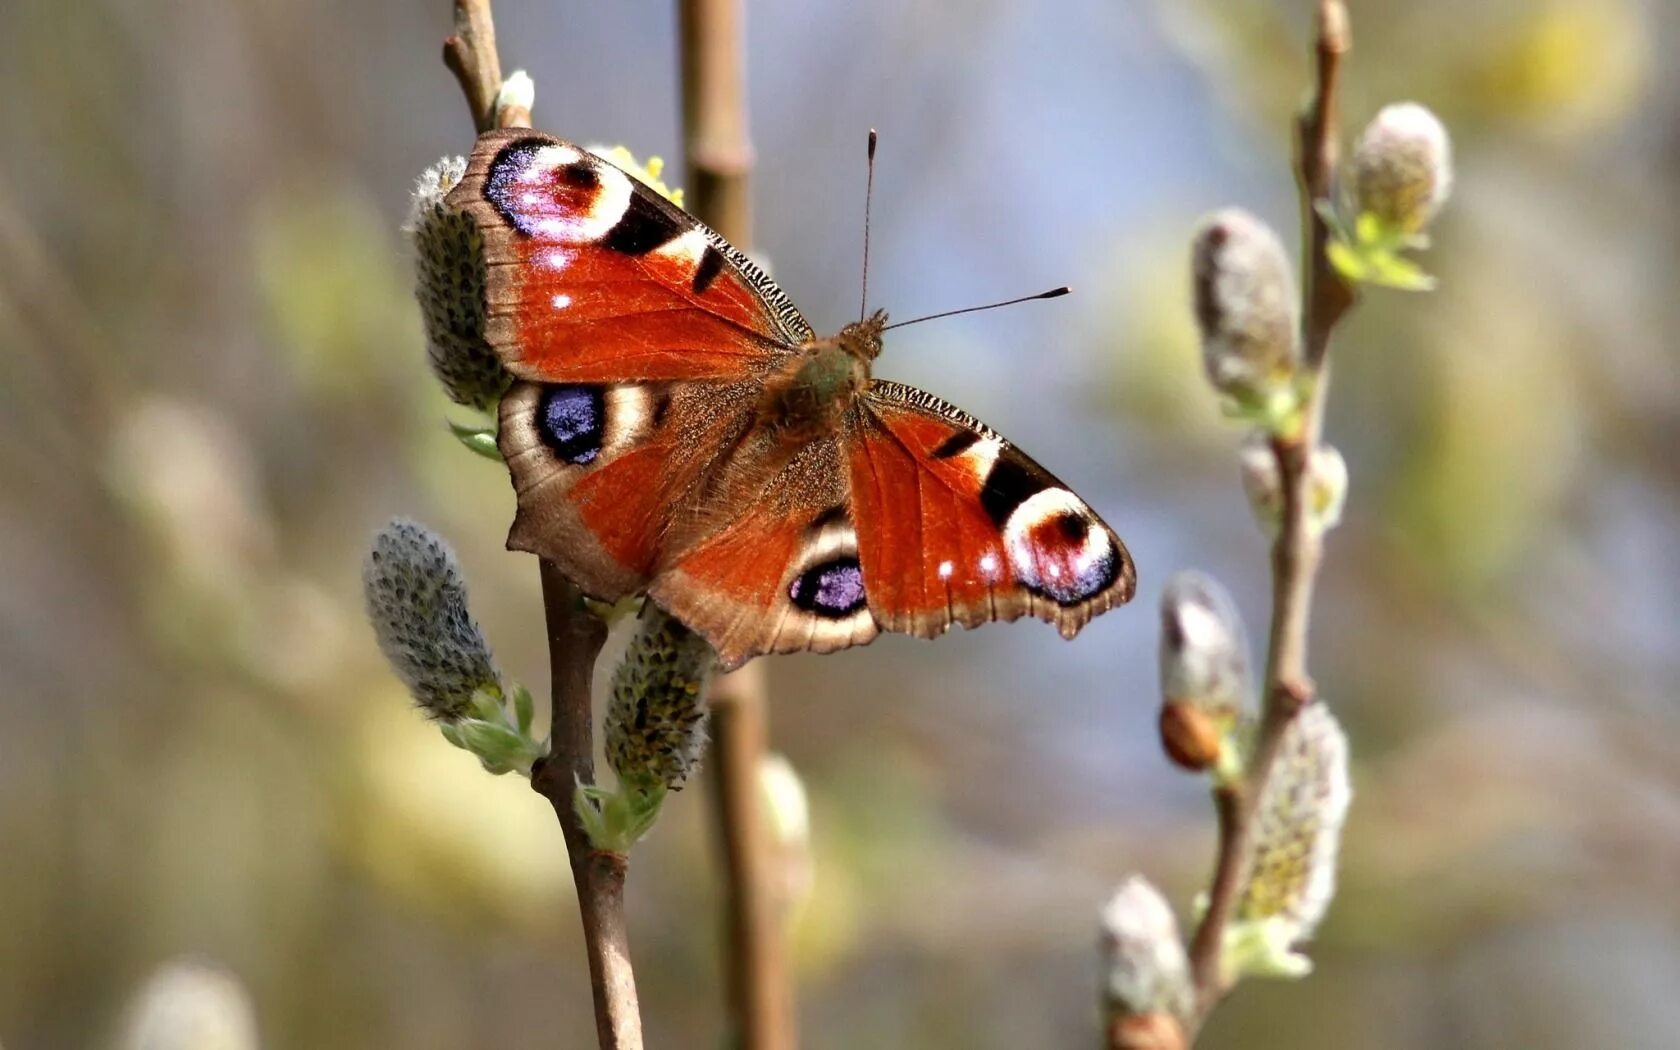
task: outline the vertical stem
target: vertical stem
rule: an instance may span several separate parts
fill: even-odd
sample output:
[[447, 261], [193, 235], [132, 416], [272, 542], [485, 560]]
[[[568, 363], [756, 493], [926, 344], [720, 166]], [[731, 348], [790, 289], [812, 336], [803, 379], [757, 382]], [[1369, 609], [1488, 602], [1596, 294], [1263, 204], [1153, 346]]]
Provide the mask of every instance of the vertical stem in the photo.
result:
[[[642, 1050], [643, 1039], [623, 905], [628, 859], [625, 855], [593, 848], [575, 809], [577, 788], [593, 783], [593, 675], [606, 634], [606, 625], [584, 609], [579, 592], [551, 561], [539, 560], [549, 654], [551, 683], [551, 752], [532, 769], [531, 787], [549, 799], [561, 826], [576, 890], [589, 968], [598, 1039], [601, 1050]], [[444, 62], [459, 81], [479, 132], [498, 126], [528, 126], [530, 113], [520, 108], [497, 109], [502, 81], [489, 0], [453, 0], [454, 31], [443, 43]], [[576, 1021], [566, 1017], [559, 1030], [571, 1031]]]
[[725, 870], [726, 944], [726, 979], [731, 1011], [731, 1027], [742, 1050], [792, 1050], [797, 1045], [796, 1022], [781, 905], [773, 888], [774, 865], [759, 775], [767, 745], [767, 702], [763, 664], [753, 663], [715, 682], [711, 695], [713, 742], [711, 764], [716, 817]]
[[1354, 301], [1352, 291], [1331, 266], [1324, 251], [1330, 233], [1315, 204], [1330, 195], [1337, 156], [1337, 98], [1341, 60], [1352, 44], [1343, 0], [1319, 0], [1316, 42], [1316, 83], [1313, 98], [1299, 119], [1295, 165], [1300, 186], [1303, 223], [1302, 355], [1309, 391], [1298, 432], [1273, 436], [1270, 447], [1279, 467], [1283, 498], [1282, 524], [1271, 550], [1272, 604], [1260, 727], [1244, 781], [1215, 791], [1219, 823], [1217, 861], [1206, 912], [1192, 940], [1190, 951], [1197, 1000], [1191, 1036], [1229, 988], [1220, 964], [1224, 930], [1234, 912], [1254, 834], [1255, 811], [1288, 727], [1302, 707], [1313, 700], [1313, 685], [1307, 673], [1307, 646], [1313, 588], [1322, 545], [1310, 522], [1310, 462], [1319, 441], [1329, 373], [1326, 355], [1332, 330]]
[[747, 179], [754, 159], [747, 127], [745, 72], [744, 18], [741, 0], [679, 0], [682, 99], [687, 184], [691, 211], [740, 249], [750, 247], [752, 231]]
[[593, 848], [575, 809], [576, 787], [594, 783], [592, 673], [607, 632], [605, 624], [583, 608], [579, 591], [545, 558], [539, 562], [551, 667], [551, 742], [549, 755], [533, 770], [532, 788], [549, 799], [562, 828], [577, 894], [589, 965], [598, 1039], [601, 1050], [639, 1050], [643, 1046], [638, 1002], [622, 904], [628, 856]]
[[[790, 1050], [797, 1045], [795, 1015], [779, 906], [771, 890], [773, 869], [758, 777], [768, 737], [766, 688], [762, 665], [754, 663], [716, 681], [711, 692], [713, 746], [710, 763], [725, 872], [726, 941], [725, 966], [733, 1034], [742, 1050]], [[738, 247], [749, 248], [752, 233], [748, 182], [753, 156], [749, 139], [744, 70], [744, 18], [741, 0], [680, 0], [678, 7], [687, 192], [691, 211]]]
[[503, 81], [489, 0], [453, 0], [453, 34], [444, 40], [443, 62], [457, 78], [473, 116], [476, 130], [482, 133], [496, 126], [496, 102]]

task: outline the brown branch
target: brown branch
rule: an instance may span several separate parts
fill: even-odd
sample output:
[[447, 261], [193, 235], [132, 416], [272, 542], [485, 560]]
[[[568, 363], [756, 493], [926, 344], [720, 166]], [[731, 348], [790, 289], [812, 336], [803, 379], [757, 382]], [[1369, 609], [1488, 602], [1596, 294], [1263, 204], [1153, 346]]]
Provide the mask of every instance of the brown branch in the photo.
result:
[[1310, 458], [1318, 443], [1329, 376], [1326, 355], [1332, 330], [1354, 301], [1352, 291], [1331, 266], [1324, 250], [1330, 234], [1315, 205], [1330, 196], [1337, 156], [1337, 98], [1341, 60], [1352, 44], [1343, 0], [1320, 0], [1318, 7], [1315, 93], [1299, 120], [1296, 160], [1304, 228], [1302, 338], [1303, 365], [1309, 385], [1299, 431], [1271, 439], [1283, 491], [1282, 523], [1271, 552], [1272, 606], [1260, 725], [1244, 781], [1216, 792], [1219, 826], [1216, 868], [1206, 911], [1192, 941], [1190, 954], [1197, 995], [1192, 1035], [1228, 989], [1220, 958], [1223, 934], [1235, 907], [1253, 838], [1257, 802], [1278, 753], [1285, 730], [1302, 707], [1313, 700], [1313, 687], [1306, 669], [1311, 599], [1322, 546], [1310, 523]]
[[503, 81], [489, 0], [454, 0], [454, 33], [443, 42], [443, 61], [458, 80], [472, 113], [476, 130], [482, 132], [497, 127], [497, 101]]
[[[780, 903], [773, 890], [775, 874], [759, 780], [768, 735], [766, 690], [763, 665], [752, 664], [716, 682], [711, 692], [713, 742], [710, 762], [718, 830], [725, 871], [726, 969], [733, 1041], [744, 1050], [790, 1050], [798, 1044]], [[687, 194], [690, 210], [738, 247], [746, 249], [751, 243], [751, 214], [747, 183], [754, 155], [749, 141], [744, 75], [744, 26], [741, 0], [682, 0], [678, 7]]]
[[641, 1026], [623, 909], [623, 895], [628, 859], [625, 855], [593, 848], [578, 817], [574, 801], [578, 786], [594, 784], [592, 679], [595, 663], [606, 636], [606, 624], [583, 608], [579, 593], [551, 561], [539, 561], [551, 668], [551, 742], [549, 755], [533, 770], [532, 787], [549, 799], [561, 824], [577, 892], [590, 972], [599, 1044], [602, 1050], [641, 1050]]
[[682, 98], [687, 190], [690, 210], [743, 251], [751, 244], [751, 215], [747, 187], [754, 156], [748, 135], [744, 69], [744, 20], [741, 0], [681, 0], [679, 7]]
[[763, 805], [760, 772], [767, 747], [767, 700], [763, 664], [753, 663], [717, 681], [711, 693], [712, 731], [711, 767], [716, 818], [725, 871], [726, 967], [733, 1044], [747, 1050], [792, 1050], [797, 1044], [797, 1030], [787, 960], [787, 948], [769, 829]]
[[[604, 1050], [641, 1050], [643, 1039], [623, 905], [628, 857], [593, 847], [574, 807], [578, 786], [594, 784], [592, 687], [595, 666], [607, 633], [605, 623], [584, 609], [580, 594], [551, 561], [539, 560], [551, 674], [551, 741], [549, 754], [532, 769], [532, 788], [549, 799], [561, 824], [577, 895], [590, 975], [599, 1046]], [[529, 126], [530, 113], [521, 107], [497, 107], [502, 83], [489, 0], [454, 0], [454, 33], [443, 44], [444, 61], [459, 81], [480, 132], [498, 126]]]

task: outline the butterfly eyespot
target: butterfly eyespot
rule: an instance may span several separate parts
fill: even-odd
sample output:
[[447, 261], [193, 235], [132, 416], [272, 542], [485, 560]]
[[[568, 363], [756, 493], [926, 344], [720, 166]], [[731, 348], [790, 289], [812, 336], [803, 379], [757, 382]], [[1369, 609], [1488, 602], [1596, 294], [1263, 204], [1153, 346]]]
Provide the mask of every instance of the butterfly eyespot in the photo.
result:
[[544, 390], [538, 406], [537, 421], [540, 438], [561, 460], [577, 465], [587, 464], [601, 452], [605, 427], [605, 400], [601, 388], [587, 385], [550, 386]]
[[850, 615], [867, 604], [860, 564], [855, 557], [843, 557], [811, 567], [794, 579], [789, 587], [789, 598], [797, 608], [823, 617], [839, 619]]
[[1104, 591], [1116, 581], [1121, 563], [1115, 545], [1105, 530], [1093, 527], [1090, 510], [1066, 489], [1047, 488], [1022, 502], [1009, 517], [1003, 532], [1017, 580], [1029, 590], [1065, 606], [1077, 605]]
[[580, 189], [594, 189], [600, 185], [600, 177], [589, 161], [581, 158], [558, 169], [558, 176], [566, 185]]

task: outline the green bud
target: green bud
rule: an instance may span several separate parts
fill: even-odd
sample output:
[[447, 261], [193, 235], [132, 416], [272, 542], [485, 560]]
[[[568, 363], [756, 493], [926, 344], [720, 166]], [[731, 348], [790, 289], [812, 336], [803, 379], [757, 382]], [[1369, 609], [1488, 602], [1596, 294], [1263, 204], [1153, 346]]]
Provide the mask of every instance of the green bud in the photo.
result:
[[511, 379], [484, 336], [486, 272], [481, 235], [471, 217], [446, 206], [445, 196], [463, 176], [466, 164], [460, 157], [443, 159], [423, 173], [417, 183], [405, 229], [410, 237], [416, 263], [416, 294], [421, 310], [431, 368], [453, 401], [488, 412], [493, 411]]
[[535, 760], [543, 754], [543, 749], [526, 735], [502, 721], [498, 718], [494, 720], [467, 718], [454, 723], [452, 742], [458, 737], [460, 746], [476, 755], [487, 771], [499, 774], [516, 771], [528, 776]]
[[1199, 226], [1192, 245], [1194, 308], [1201, 335], [1204, 369], [1212, 386], [1228, 400], [1231, 413], [1281, 427], [1292, 417], [1300, 402], [1299, 378], [1298, 301], [1291, 264], [1278, 238], [1263, 222], [1243, 210], [1230, 208], [1206, 217]]
[[377, 534], [362, 571], [367, 612], [381, 650], [420, 706], [433, 718], [452, 722], [467, 714], [480, 690], [498, 698], [502, 695], [501, 676], [479, 627], [468, 612], [466, 585], [450, 546], [420, 523], [396, 518]]

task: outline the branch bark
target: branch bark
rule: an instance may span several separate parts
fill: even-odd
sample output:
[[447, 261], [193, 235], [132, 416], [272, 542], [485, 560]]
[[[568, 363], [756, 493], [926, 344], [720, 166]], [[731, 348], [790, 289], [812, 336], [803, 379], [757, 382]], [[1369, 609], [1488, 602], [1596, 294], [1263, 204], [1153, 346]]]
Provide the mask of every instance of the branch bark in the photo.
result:
[[[585, 610], [579, 593], [550, 560], [539, 560], [551, 674], [551, 752], [532, 770], [531, 787], [549, 799], [561, 826], [577, 895], [589, 969], [599, 1046], [604, 1050], [642, 1050], [643, 1040], [623, 906], [627, 856], [593, 848], [574, 808], [577, 788], [594, 782], [592, 686], [595, 666], [607, 633], [605, 623]], [[529, 126], [530, 112], [517, 106], [498, 110], [502, 79], [489, 0], [454, 0], [454, 32], [443, 44], [443, 60], [459, 81], [479, 132], [498, 126]]]
[[628, 856], [593, 848], [577, 814], [574, 801], [578, 785], [594, 784], [592, 683], [595, 664], [607, 633], [605, 624], [582, 607], [581, 595], [552, 562], [539, 561], [551, 668], [551, 742], [549, 755], [533, 770], [532, 787], [550, 801], [561, 824], [578, 898], [590, 974], [599, 1045], [604, 1050], [640, 1050], [643, 1044], [637, 995], [622, 904]]
[[1221, 969], [1222, 936], [1235, 908], [1252, 844], [1257, 804], [1286, 731], [1298, 712], [1314, 699], [1314, 687], [1307, 673], [1307, 646], [1313, 588], [1321, 552], [1321, 541], [1310, 525], [1310, 460], [1319, 440], [1329, 377], [1327, 353], [1332, 330], [1354, 302], [1353, 291], [1331, 267], [1324, 250], [1331, 234], [1315, 205], [1330, 196], [1337, 159], [1337, 100], [1342, 59], [1352, 44], [1343, 0], [1319, 0], [1317, 18], [1315, 92], [1297, 124], [1296, 170], [1303, 218], [1302, 357], [1310, 388], [1297, 433], [1273, 437], [1270, 447], [1279, 467], [1283, 496], [1282, 524], [1271, 551], [1272, 603], [1260, 726], [1244, 780], [1215, 792], [1219, 824], [1216, 866], [1206, 911], [1192, 941], [1190, 953], [1197, 996], [1192, 1036], [1230, 987]]
[[[758, 779], [769, 736], [764, 666], [756, 662], [716, 681], [710, 693], [713, 743], [709, 760], [723, 865], [726, 920], [725, 967], [734, 1042], [745, 1050], [793, 1050], [798, 1042], [780, 904], [773, 889], [775, 871]], [[740, 0], [681, 0], [678, 9], [687, 194], [691, 212], [741, 249], [749, 248], [752, 235], [748, 180], [753, 160], [746, 105], [743, 8]]]

